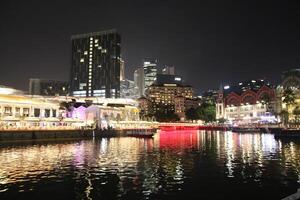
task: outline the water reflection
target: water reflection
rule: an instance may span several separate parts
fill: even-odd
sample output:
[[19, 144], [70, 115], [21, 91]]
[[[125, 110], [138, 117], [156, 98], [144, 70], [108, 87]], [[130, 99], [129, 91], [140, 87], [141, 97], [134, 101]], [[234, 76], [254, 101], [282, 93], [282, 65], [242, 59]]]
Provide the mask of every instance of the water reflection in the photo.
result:
[[[201, 187], [201, 197], [209, 197], [216, 198], [220, 196], [239, 200], [239, 195], [231, 191], [247, 191], [257, 199], [257, 191], [279, 198], [295, 191], [300, 182], [300, 142], [275, 140], [272, 134], [240, 134], [229, 132], [219, 132], [182, 131], [178, 132], [161, 132], [153, 139], [119, 138], [48, 143], [40, 143], [32, 145], [23, 145], [13, 144], [0, 147], [0, 197], [15, 199], [22, 193], [23, 197], [34, 197], [42, 191], [46, 199], [55, 197], [59, 194], [62, 199], [95, 199], [99, 198], [106, 199], [160, 199], [176, 197], [193, 197]], [[211, 193], [208, 188], [215, 188], [219, 193]]]

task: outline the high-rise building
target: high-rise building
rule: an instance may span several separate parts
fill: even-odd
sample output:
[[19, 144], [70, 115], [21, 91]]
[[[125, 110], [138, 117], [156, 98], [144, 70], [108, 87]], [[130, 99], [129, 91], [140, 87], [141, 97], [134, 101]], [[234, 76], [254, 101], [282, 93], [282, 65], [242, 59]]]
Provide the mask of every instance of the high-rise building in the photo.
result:
[[161, 74], [157, 74], [157, 78], [156, 83], [159, 84], [166, 84], [164, 83], [171, 84], [181, 84], [183, 83], [182, 78], [182, 77], [177, 75]]
[[153, 84], [156, 80], [157, 76], [157, 60], [153, 61], [146, 60], [148, 61], [144, 61], [143, 65], [144, 73], [145, 84], [145, 88], [147, 88]]
[[155, 84], [151, 85], [147, 90], [146, 88], [146, 94], [145, 96], [151, 101], [152, 105], [152, 112], [155, 113], [160, 110], [161, 111], [168, 112], [173, 111], [177, 113], [182, 112], [184, 113], [185, 107], [184, 109], [185, 104], [181, 102], [183, 97], [183, 101], [184, 100], [193, 98], [193, 94], [194, 92], [192, 87], [188, 85], [178, 84], [168, 83], [164, 83], [166, 84]]
[[121, 41], [120, 35], [114, 30], [104, 31], [84, 34], [74, 35], [71, 37], [72, 47], [72, 52], [70, 84], [71, 95], [78, 96], [90, 96], [110, 98], [118, 98], [120, 95], [120, 76], [121, 54], [121, 49], [120, 45]]
[[136, 99], [140, 97], [138, 88], [134, 82], [134, 81], [127, 79], [123, 80], [121, 80], [120, 87], [120, 96], [121, 98], [125, 98]]
[[121, 59], [120, 62], [120, 81], [124, 81], [125, 79], [125, 63], [123, 59]]
[[138, 89], [138, 92], [139, 96], [143, 96], [145, 91], [145, 85], [144, 72], [144, 68], [139, 68], [135, 70], [134, 73], [134, 82]]
[[173, 66], [165, 66], [164, 68], [163, 66], [162, 73], [162, 74], [169, 75], [175, 75], [175, 67]]
[[54, 96], [65, 96], [69, 94], [69, 85], [67, 81], [50, 80], [42, 79], [30, 79], [29, 82], [29, 94], [32, 95]]

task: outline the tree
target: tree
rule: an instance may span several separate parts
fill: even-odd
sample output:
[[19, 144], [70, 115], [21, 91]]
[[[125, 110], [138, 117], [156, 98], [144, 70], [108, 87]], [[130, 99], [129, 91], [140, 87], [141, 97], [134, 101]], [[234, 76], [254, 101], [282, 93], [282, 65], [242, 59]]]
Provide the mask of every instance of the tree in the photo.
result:
[[178, 115], [176, 114], [174, 110], [174, 106], [170, 105], [158, 104], [156, 108], [156, 112], [152, 115], [156, 118], [157, 121], [162, 122], [173, 122], [178, 121], [180, 120]]
[[197, 112], [199, 116], [199, 120], [200, 119], [206, 122], [211, 122], [216, 121], [216, 109], [215, 104], [206, 102], [203, 103], [198, 107]]
[[219, 120], [218, 118], [218, 122], [221, 124], [224, 124], [227, 120], [225, 118], [221, 118]]
[[283, 103], [286, 103], [287, 107], [295, 103], [295, 101], [296, 97], [294, 91], [290, 88], [288, 88], [284, 90], [283, 95]]
[[261, 102], [264, 106], [265, 104], [267, 109], [268, 110], [271, 100], [270, 96], [268, 94], [264, 93], [261, 98]]
[[298, 106], [293, 110], [293, 114], [295, 115], [295, 121], [298, 122], [299, 122], [300, 111], [300, 107]]
[[191, 108], [187, 110], [186, 109], [185, 116], [186, 114], [186, 119], [189, 120], [195, 120], [199, 119], [199, 116], [196, 109], [195, 108]]
[[294, 91], [290, 88], [288, 88], [284, 90], [283, 95], [283, 103], [285, 103], [287, 108], [287, 123], [289, 120], [289, 111], [288, 113], [290, 105], [295, 104], [295, 101], [296, 97]]
[[282, 110], [280, 113], [280, 114], [283, 124], [287, 124], [288, 122], [288, 111], [286, 110]]

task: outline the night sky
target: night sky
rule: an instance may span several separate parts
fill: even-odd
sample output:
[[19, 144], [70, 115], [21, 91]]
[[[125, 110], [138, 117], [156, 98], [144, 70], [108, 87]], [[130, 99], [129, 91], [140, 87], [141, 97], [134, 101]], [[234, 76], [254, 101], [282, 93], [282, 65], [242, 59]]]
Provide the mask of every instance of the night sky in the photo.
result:
[[143, 58], [158, 58], [160, 66], [167, 65], [172, 65], [176, 67], [177, 74], [182, 75], [185, 80], [200, 92], [212, 88], [218, 88], [221, 82], [228, 83], [264, 77], [276, 83], [280, 80], [281, 72], [288, 69], [300, 67], [300, 4], [295, 4], [290, 1], [228, 1], [200, 0], [196, 1], [154, 0], [143, 0], [135, 1], [124, 0], [94, 1], [90, 0], [74, 1], [38, 0], [34, 1], [0, 0], [0, 84], [14, 87], [19, 89], [28, 90], [28, 78], [40, 78], [64, 80], [69, 80], [71, 46], [69, 37], [73, 34], [99, 31], [107, 29], [116, 28], [122, 37], [122, 56], [125, 61], [126, 76], [132, 80], [134, 69], [142, 64]]

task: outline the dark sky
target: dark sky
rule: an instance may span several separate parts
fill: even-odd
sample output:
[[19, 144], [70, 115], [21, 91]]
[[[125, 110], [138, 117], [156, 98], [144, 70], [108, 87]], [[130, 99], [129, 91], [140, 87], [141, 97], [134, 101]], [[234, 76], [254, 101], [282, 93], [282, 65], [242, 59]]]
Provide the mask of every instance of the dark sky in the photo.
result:
[[68, 80], [70, 68], [70, 35], [78, 33], [91, 32], [114, 28], [118, 30], [122, 37], [122, 55], [125, 61], [126, 76], [132, 78], [133, 69], [142, 64], [143, 58], [158, 58], [160, 66], [165, 65], [175, 65], [178, 74], [182, 75], [186, 81], [194, 86], [199, 92], [211, 88], [217, 88], [221, 82], [225, 83], [265, 77], [273, 82], [278, 82], [282, 71], [287, 69], [300, 67], [300, 5], [287, 0], [277, 1], [259, 1], [199, 0], [195, 1], [165, 0], [111, 0], [107, 1], [97, 0], [72, 1], [38, 0], [34, 1], [0, 0], [0, 84], [28, 90], [28, 78], [42, 78]]

